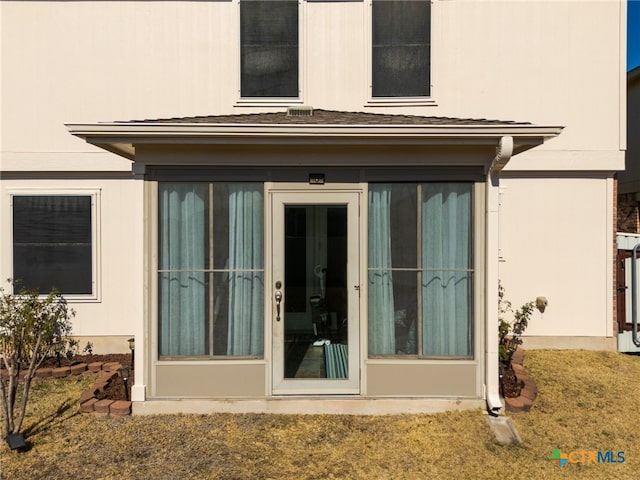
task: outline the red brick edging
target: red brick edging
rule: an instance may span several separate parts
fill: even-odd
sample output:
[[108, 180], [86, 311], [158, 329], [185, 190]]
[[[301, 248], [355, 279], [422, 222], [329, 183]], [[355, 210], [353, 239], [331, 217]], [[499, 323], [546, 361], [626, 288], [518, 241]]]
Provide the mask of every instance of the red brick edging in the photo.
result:
[[122, 417], [131, 414], [131, 401], [120, 400], [116, 401], [107, 399], [98, 400], [96, 396], [107, 388], [110, 383], [118, 377], [118, 369], [123, 366], [119, 363], [113, 362], [104, 364], [97, 362], [88, 365], [89, 370], [97, 373], [96, 381], [92, 387], [82, 392], [80, 399], [80, 410], [84, 413], [94, 413], [94, 415], [99, 417], [108, 416]]
[[95, 416], [114, 416], [119, 417], [131, 414], [131, 401], [98, 400], [95, 396], [104, 391], [109, 384], [118, 377], [118, 369], [122, 367], [121, 363], [113, 362], [107, 363], [95, 362], [90, 364], [82, 363], [76, 364], [69, 367], [51, 368], [43, 368], [36, 370], [35, 378], [45, 378], [49, 377], [58, 378], [62, 378], [72, 375], [76, 375], [97, 374], [96, 381], [92, 387], [82, 392], [80, 398], [80, 411], [83, 413], [89, 413], [93, 412]]
[[529, 411], [533, 403], [537, 396], [537, 387], [535, 383], [528, 375], [523, 367], [524, 355], [525, 353], [523, 349], [518, 348], [512, 358], [512, 367], [518, 381], [522, 386], [520, 396], [512, 398], [504, 398], [506, 411], [514, 413]]
[[[118, 377], [118, 369], [122, 367], [121, 363], [114, 362], [104, 363], [100, 362], [88, 363], [79, 363], [74, 365], [56, 368], [52, 368], [48, 367], [37, 369], [35, 373], [35, 378], [63, 378], [72, 375], [80, 375], [97, 374], [96, 381], [92, 387], [82, 392], [80, 398], [80, 411], [83, 413], [89, 413], [93, 412], [95, 416], [114, 416], [119, 417], [131, 414], [131, 402], [122, 400], [116, 401], [104, 399], [99, 401], [95, 396], [104, 391], [107, 386]], [[0, 374], [4, 380], [8, 375], [5, 369]], [[21, 372], [21, 377], [25, 376], [27, 372]]]

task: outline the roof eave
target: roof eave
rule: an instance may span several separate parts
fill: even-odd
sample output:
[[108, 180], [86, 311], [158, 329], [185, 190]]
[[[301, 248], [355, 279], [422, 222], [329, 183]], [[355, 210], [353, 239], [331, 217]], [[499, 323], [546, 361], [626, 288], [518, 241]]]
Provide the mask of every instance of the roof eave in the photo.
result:
[[70, 133], [104, 149], [133, 160], [135, 156], [135, 144], [267, 144], [271, 145], [326, 144], [328, 140], [336, 144], [345, 145], [383, 144], [430, 145], [462, 144], [473, 145], [494, 144], [505, 136], [513, 137], [517, 153], [536, 146], [561, 133], [563, 126], [516, 124], [467, 125], [340, 125], [296, 124], [233, 124], [133, 122], [129, 123], [67, 123], [66, 127]]

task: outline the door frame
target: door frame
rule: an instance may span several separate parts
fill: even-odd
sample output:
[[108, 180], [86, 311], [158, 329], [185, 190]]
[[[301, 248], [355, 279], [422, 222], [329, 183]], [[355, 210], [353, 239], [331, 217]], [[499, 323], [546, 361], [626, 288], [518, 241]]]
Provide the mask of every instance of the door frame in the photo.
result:
[[[366, 252], [364, 247], [366, 222], [362, 221], [360, 213], [363, 209], [362, 204], [366, 194], [366, 186], [362, 184], [313, 185], [296, 183], [265, 183], [266, 200], [265, 204], [266, 234], [266, 265], [268, 269], [267, 282], [265, 286], [265, 329], [268, 334], [266, 357], [270, 366], [269, 390], [273, 396], [288, 395], [359, 395], [361, 391], [363, 321], [365, 291], [361, 288], [362, 276], [361, 270]], [[300, 205], [347, 204], [348, 253], [347, 276], [348, 305], [349, 379], [284, 379], [284, 320], [276, 322], [276, 304], [274, 300], [275, 282], [284, 278], [284, 238], [277, 239], [278, 231], [284, 233], [284, 207], [287, 203]]]
[[618, 249], [616, 253], [616, 306], [618, 329], [619, 333], [632, 330], [631, 318], [627, 318], [627, 304], [631, 304], [631, 285], [627, 285], [627, 266], [631, 269], [631, 260], [632, 254], [631, 250]]

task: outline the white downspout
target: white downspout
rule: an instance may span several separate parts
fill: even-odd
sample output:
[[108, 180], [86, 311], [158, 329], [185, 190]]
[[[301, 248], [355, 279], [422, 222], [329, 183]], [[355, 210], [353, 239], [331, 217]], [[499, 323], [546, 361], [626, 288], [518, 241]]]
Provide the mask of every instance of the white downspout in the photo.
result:
[[498, 292], [499, 270], [499, 187], [500, 173], [513, 154], [513, 138], [509, 136], [502, 136], [496, 151], [496, 155], [489, 169], [486, 185], [486, 248], [485, 252], [486, 270], [485, 286], [486, 292], [485, 317], [486, 347], [485, 353], [486, 367], [485, 372], [486, 400], [488, 412], [492, 415], [498, 415], [502, 408], [499, 392], [498, 324]]
[[132, 237], [138, 240], [132, 245], [136, 252], [135, 257], [138, 263], [134, 269], [137, 280], [133, 283], [136, 287], [135, 297], [137, 301], [135, 311], [130, 313], [133, 320], [133, 331], [135, 342], [135, 363], [134, 367], [135, 375], [134, 383], [131, 388], [132, 411], [135, 410], [135, 403], [146, 401], [146, 385], [148, 381], [147, 350], [147, 335], [145, 334], [148, 318], [147, 303], [149, 282], [147, 281], [148, 267], [146, 259], [148, 254], [147, 250], [150, 244], [147, 233], [147, 226], [149, 211], [149, 205], [145, 181], [146, 165], [138, 163], [133, 163], [132, 170], [135, 179], [134, 186], [137, 200], [142, 207], [135, 210], [136, 214], [135, 230]]

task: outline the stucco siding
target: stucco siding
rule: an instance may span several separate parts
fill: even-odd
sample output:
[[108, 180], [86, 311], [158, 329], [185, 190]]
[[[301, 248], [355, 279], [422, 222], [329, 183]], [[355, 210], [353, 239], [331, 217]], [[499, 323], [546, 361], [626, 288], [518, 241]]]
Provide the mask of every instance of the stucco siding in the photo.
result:
[[519, 178], [505, 177], [502, 182], [500, 221], [501, 227], [500, 251], [501, 255], [500, 276], [506, 295], [515, 308], [539, 296], [547, 297], [548, 306], [543, 314], [536, 309], [526, 331], [526, 335], [575, 336], [612, 336], [610, 301], [612, 289], [610, 270], [613, 242], [609, 221], [613, 199], [604, 178], [581, 178], [573, 177], [557, 178], [541, 175]]
[[[423, 106], [374, 106], [369, 104], [368, 57], [370, 53], [367, 2], [301, 2], [301, 102], [319, 108], [424, 115], [490, 118], [566, 125], [565, 133], [537, 151], [614, 150], [620, 149], [621, 111], [620, 65], [622, 4], [615, 2], [476, 2], [436, 1], [433, 6], [432, 63], [433, 104]], [[47, 168], [52, 155], [62, 153], [94, 152], [98, 150], [67, 134], [63, 122], [142, 119], [263, 111], [268, 108], [239, 104], [239, 26], [237, 2], [2, 2], [2, 152], [11, 170]], [[113, 156], [113, 168], [128, 169], [128, 163]], [[587, 169], [612, 168], [602, 157], [599, 164]], [[105, 168], [92, 164], [94, 156], [87, 156], [87, 169]], [[550, 169], [562, 169], [564, 164], [556, 162]]]
[[[131, 336], [135, 329], [134, 325], [142, 315], [141, 304], [141, 286], [136, 271], [142, 273], [142, 262], [140, 253], [142, 249], [142, 237], [134, 235], [143, 228], [138, 226], [138, 217], [143, 198], [138, 198], [134, 180], [25, 180], [2, 180], [1, 191], [2, 197], [2, 241], [0, 270], [4, 279], [12, 277], [11, 205], [9, 201], [11, 194], [46, 194], [52, 192], [82, 193], [96, 192], [100, 201], [96, 209], [97, 218], [92, 219], [97, 226], [94, 242], [97, 267], [97, 281], [94, 298], [83, 300], [70, 300], [69, 304], [76, 312], [72, 334], [79, 336]], [[123, 341], [124, 351], [128, 350]]]

